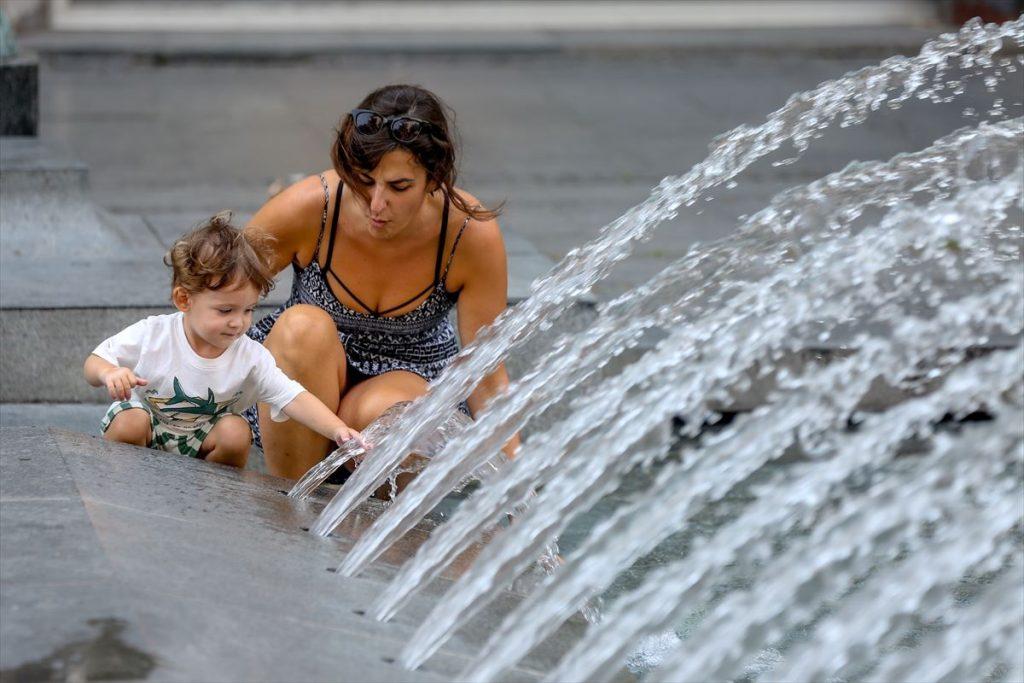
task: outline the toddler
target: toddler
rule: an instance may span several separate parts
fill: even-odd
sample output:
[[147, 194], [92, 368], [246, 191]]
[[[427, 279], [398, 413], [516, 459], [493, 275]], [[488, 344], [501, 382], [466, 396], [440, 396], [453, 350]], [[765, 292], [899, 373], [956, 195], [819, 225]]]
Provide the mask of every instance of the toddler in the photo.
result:
[[237, 467], [245, 466], [252, 437], [250, 427], [240, 414], [256, 402], [269, 404], [274, 421], [293, 419], [339, 444], [349, 439], [363, 439], [323, 403], [277, 367], [270, 352], [246, 335], [257, 303], [274, 285], [266, 260], [266, 245], [231, 226], [230, 214], [225, 211], [177, 241], [164, 260], [173, 270], [171, 299], [179, 312], [148, 317], [100, 343], [84, 363], [85, 378], [92, 386], [105, 386], [114, 401], [100, 424], [107, 440], [160, 449]]

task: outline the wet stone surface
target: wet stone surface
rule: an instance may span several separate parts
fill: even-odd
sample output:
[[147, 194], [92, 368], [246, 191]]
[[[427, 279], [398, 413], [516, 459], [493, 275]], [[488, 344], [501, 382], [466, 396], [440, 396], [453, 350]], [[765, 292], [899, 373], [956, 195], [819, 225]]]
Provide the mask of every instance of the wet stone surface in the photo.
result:
[[155, 659], [144, 652], [121, 641], [120, 636], [127, 624], [119, 619], [89, 619], [88, 625], [96, 628], [99, 632], [94, 638], [70, 643], [61, 647], [45, 658], [27, 662], [13, 669], [0, 671], [0, 677], [14, 682], [29, 681], [102, 680], [146, 679], [155, 665]]
[[[242, 471], [63, 431], [29, 427], [0, 429], [2, 551], [0, 565], [0, 681], [119, 679], [180, 680], [281, 680], [424, 681], [456, 678], [493, 628], [519, 598], [511, 593], [497, 600], [418, 671], [404, 671], [394, 661], [449, 582], [439, 578], [390, 623], [378, 622], [364, 615], [371, 602], [433, 527], [424, 521], [365, 573], [349, 580], [334, 573], [357, 534], [379, 514], [380, 506], [370, 502], [326, 540], [305, 533], [326, 500], [321, 494], [306, 502], [292, 502], [282, 494], [289, 483], [251, 471]], [[522, 663], [509, 680], [535, 680], [579, 634], [581, 624], [572, 623]]]

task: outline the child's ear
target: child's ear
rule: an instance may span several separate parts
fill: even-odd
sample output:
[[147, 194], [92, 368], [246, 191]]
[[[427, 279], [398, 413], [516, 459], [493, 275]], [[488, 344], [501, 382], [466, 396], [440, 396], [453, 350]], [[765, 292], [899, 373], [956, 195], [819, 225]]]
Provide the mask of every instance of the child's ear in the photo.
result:
[[187, 312], [191, 306], [192, 302], [188, 292], [184, 287], [177, 286], [172, 289], [172, 301], [177, 309], [183, 312]]

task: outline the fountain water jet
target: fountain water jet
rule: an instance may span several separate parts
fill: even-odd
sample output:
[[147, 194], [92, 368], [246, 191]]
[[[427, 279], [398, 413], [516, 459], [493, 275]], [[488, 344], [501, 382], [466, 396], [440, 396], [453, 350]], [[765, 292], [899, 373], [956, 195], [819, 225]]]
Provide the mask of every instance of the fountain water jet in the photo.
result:
[[[523, 643], [536, 643], [584, 598], [606, 584], [588, 585], [595, 572], [609, 581], [623, 568], [689, 519], [689, 511], [721, 496], [801, 438], [804, 443], [844, 423], [876, 375], [891, 376], [940, 351], [932, 347], [934, 337], [948, 329], [953, 320], [964, 322], [958, 303], [945, 305], [933, 322], [903, 323], [884, 340], [863, 340], [860, 352], [816, 372], [805, 383], [794, 377], [770, 405], [734, 425], [721, 440], [703, 445], [699, 452], [683, 453], [682, 477], [666, 468], [664, 485], [655, 484], [648, 496], [660, 504], [654, 509], [640, 500], [632, 511], [631, 524], [595, 529], [590, 537], [616, 546], [623, 557], [617, 558], [598, 553], [589, 543], [579, 552], [590, 568], [566, 566], [546, 583], [558, 601], [546, 601], [537, 592], [504, 622], [516, 621], [516, 627], [499, 627], [478, 659], [482, 668], [466, 671], [471, 680], [489, 679], [515, 651], [526, 652]], [[860, 300], [844, 295], [837, 283], [853, 279], [847, 266], [869, 268], [888, 265], [884, 258], [900, 254], [900, 244], [910, 245], [935, 231], [916, 209], [903, 211], [902, 221], [860, 233], [844, 248], [811, 253], [817, 262], [797, 279], [783, 268], [772, 281], [790, 281], [791, 295], [768, 282], [774, 300], [792, 305], [782, 308], [778, 321], [792, 322], [794, 310], [810, 319], [829, 315], [828, 305], [841, 305], [849, 314], [859, 306], [879, 305], [884, 310], [885, 299], [867, 286], [854, 290]], [[431, 630], [422, 627], [424, 649], [417, 638], [407, 651], [407, 664], [413, 664], [440, 642], [439, 635], [451, 630], [466, 616], [457, 614], [458, 604], [479, 604], [469, 596], [473, 580], [495, 571], [485, 551], [453, 592], [461, 598], [443, 601], [427, 620]], [[1024, 294], [1019, 276], [1001, 290], [997, 288], [980, 303], [971, 301], [970, 314], [974, 322], [985, 324], [992, 312], [1011, 310]], [[1012, 173], [994, 188], [981, 189], [968, 207], [984, 206], [996, 214], [1018, 201], [1019, 173]], [[687, 386], [684, 375], [721, 376], [714, 366], [702, 367], [668, 362], [656, 378], [664, 387]], [[960, 211], [957, 237], [969, 241], [991, 218], [984, 210], [971, 215]], [[493, 546], [509, 554], [519, 551], [511, 535]], [[629, 421], [611, 420], [605, 430], [629, 430]], [[1006, 331], [1014, 335], [1021, 330], [1020, 315], [1009, 314], [1013, 321]], [[661, 351], [663, 356], [681, 358], [667, 339]], [[683, 402], [708, 394], [698, 385]], [[539, 499], [529, 512], [549, 513]], [[766, 315], [759, 328], [766, 331], [773, 327]], [[889, 300], [906, 299], [909, 293], [897, 291]], [[824, 293], [840, 294], [836, 303], [822, 297]], [[647, 415], [657, 412], [656, 405], [643, 405]], [[717, 331], [729, 346], [728, 330]], [[647, 357], [643, 366], [659, 365]], [[939, 248], [944, 237], [933, 239]], [[523, 525], [527, 527], [531, 518], [524, 516]], [[794, 306], [791, 298], [804, 299]], [[668, 401], [670, 407], [681, 403]]]
[[[855, 282], [863, 260], [877, 269], [887, 265], [904, 248], [927, 236], [934, 224], [918, 211], [907, 210], [903, 220], [912, 224], [903, 230], [886, 223], [876, 230], [866, 230], [846, 241], [836, 238], [795, 264], [778, 270], [758, 288], [732, 299], [723, 309], [701, 319], [701, 325], [680, 328], [635, 366], [588, 394], [588, 402], [572, 419], [585, 415], [580, 424], [599, 424], [599, 438], [590, 438], [567, 425], [555, 425], [553, 433], [582, 435], [563, 458], [570, 469], [547, 480], [547, 487], [502, 540], [484, 550], [458, 587], [436, 607], [423, 631], [426, 645], [422, 651], [411, 648], [407, 665], [426, 654], [465, 617], [478, 609], [500, 589], [505, 574], [525, 568], [539, 543], [568, 522], [570, 503], [578, 510], [594, 502], [590, 481], [612, 486], [615, 472], [607, 469], [646, 430], [676, 414], [693, 414], [718, 383], [749, 366], [763, 348], [783, 343], [800, 322], [851, 314], [855, 305], [880, 309], [886, 302], [912, 298], [912, 293], [897, 289], [885, 294], [860, 283], [847, 295], [843, 283]], [[980, 193], [984, 212], [975, 209], [933, 246], [943, 252], [946, 239], [955, 239], [968, 247], [978, 241], [978, 230], [1017, 200], [1018, 173], [1011, 173], [1003, 182]], [[807, 412], [816, 406], [807, 400], [778, 415], [767, 416], [750, 470], [757, 470], [774, 451], [767, 434], [779, 433], [775, 451], [780, 452], [795, 440], [792, 431], [802, 427], [807, 438]], [[744, 349], [725, 361], [702, 361], [695, 354], [713, 338]], [[850, 404], [837, 403], [833, 420], [844, 424], [860, 396], [848, 383], [844, 389]], [[527, 472], [536, 448], [550, 455], [552, 443], [544, 440], [540, 446], [525, 444], [517, 471]], [[624, 539], [657, 540], [650, 515], [640, 514], [641, 524], [649, 525], [645, 533], [621, 533]], [[877, 359], [865, 354], [870, 362], [851, 376], [865, 388], [874, 377], [866, 373]], [[823, 373], [823, 377], [842, 376], [860, 358], [854, 357]], [[743, 339], [755, 312], [762, 315], [758, 323], [761, 339]], [[643, 397], [623, 402], [632, 387], [643, 385]], [[444, 541], [451, 529], [443, 528], [425, 547]], [[542, 632], [535, 621], [523, 627], [536, 636]], [[706, 477], [728, 488], [731, 478]], [[654, 500], [674, 500], [666, 494], [650, 493]], [[735, 474], [738, 458], [734, 453], [728, 461]], [[948, 321], [942, 321], [933, 332], [948, 329]], [[904, 287], [915, 289], [921, 283], [908, 280]], [[900, 358], [895, 367], [907, 367], [907, 358]], [[691, 488], [681, 496], [699, 498]], [[457, 528], [462, 515], [457, 513], [452, 526]], [[506, 471], [506, 478], [513, 479], [516, 471]], [[453, 608], [457, 591], [460, 608]]]
[[[538, 362], [548, 382], [535, 375], [516, 382], [504, 404], [487, 412], [475, 428], [453, 443], [422, 476], [422, 487], [433, 487], [432, 494], [421, 501], [409, 496], [401, 498], [358, 543], [347, 560], [358, 565], [373, 555], [359, 552], [365, 547], [378, 550], [421, 518], [423, 507], [435, 504], [440, 489], [431, 475], [458, 476], [475, 462], [473, 454], [487, 453], [480, 441], [502, 420], [518, 425], [515, 419], [525, 410], [562, 395], [581, 381], [569, 376], [564, 383], [549, 381], [562, 362], [589, 374], [651, 326], [675, 327], [702, 302], [703, 308], [723, 306], [739, 311], [750, 303], [741, 296], [759, 285], [756, 279], [742, 276], [744, 271], [783, 261], [789, 251], [787, 241], [783, 248], [766, 250], [760, 233], [786, 211], [791, 215], [782, 234], [799, 238], [804, 247], [838, 233], [870, 205], [886, 205], [908, 194], [910, 187], [950, 184], [965, 149], [980, 138], [985, 141], [984, 150], [995, 159], [1017, 152], [1021, 121], [959, 132], [918, 153], [901, 155], [886, 164], [855, 164], [804, 189], [786, 191], [771, 207], [753, 217], [740, 231], [744, 237], [719, 244], [668, 268], [639, 291], [625, 296], [611, 304], [579, 344], [566, 349], [562, 343]], [[469, 508], [450, 522], [444, 534], [435, 536], [437, 543], [460, 542], [455, 554], [472, 542], [480, 523], [490, 523], [525, 498], [532, 487], [548, 478], [548, 461], [561, 455], [562, 446], [546, 440], [529, 452], [537, 459], [521, 458], [494, 486], [471, 500]], [[396, 602], [439, 573], [444, 564], [420, 558], [434, 547], [424, 546], [415, 560], [407, 564], [380, 602], [376, 613], [382, 618], [393, 612]], [[687, 293], [672, 306], [653, 304], [661, 292], [674, 287]], [[806, 231], [808, 214], [815, 222], [832, 224], [830, 231]], [[472, 530], [456, 532], [463, 518], [479, 520]], [[698, 281], [709, 263], [715, 263], [717, 277]], [[420, 502], [421, 513], [410, 515], [406, 501]], [[719, 286], [729, 276], [742, 280], [731, 287]], [[431, 575], [412, 578], [427, 563]], [[389, 530], [387, 536], [375, 534], [379, 527]], [[836, 198], [825, 205], [819, 199], [824, 196]], [[693, 349], [701, 348], [697, 340], [688, 340]], [[759, 240], [762, 249], [753, 249], [751, 241]], [[568, 431], [560, 427], [552, 431], [564, 435]], [[486, 514], [478, 507], [490, 502]], [[401, 520], [388, 528], [394, 517]], [[510, 496], [503, 491], [519, 491]]]
[[[852, 436], [828, 462], [813, 462], [778, 471], [758, 489], [774, 493], [760, 497], [711, 539], [701, 539], [687, 558], [657, 570], [641, 587], [614, 603], [600, 624], [592, 627], [547, 677], [547, 681], [608, 680], [614, 672], [614, 664], [626, 657], [631, 644], [644, 634], [664, 632], [710, 601], [725, 581], [729, 566], [769, 560], [779, 539], [809, 525], [846, 492], [843, 483], [869, 466], [874, 472], [891, 465], [900, 445], [906, 438], [934, 433], [937, 427], [934, 416], [950, 408], [965, 412], [979, 406], [982, 397], [969, 391], [970, 381], [982, 371], [994, 393], [1020, 382], [1012, 372], [1022, 369], [1020, 358], [1002, 357], [979, 368], [963, 369], [951, 376], [942, 390], [881, 415], [869, 417], [857, 434]], [[821, 526], [813, 532], [819, 537], [841, 528], [849, 519], [833, 518], [827, 529]], [[880, 482], [876, 497], [887, 488], [897, 492], [905, 484], [904, 477]], [[955, 442], [946, 439], [940, 458], [959, 457]], [[885, 429], [891, 422], [899, 425], [899, 429]]]
[[[519, 520], [490, 544], [413, 640], [402, 661], [415, 666], [534, 559], [538, 551], [575, 516], [617, 485], [626, 468], [661, 455], [669, 445], [662, 439], [642, 447], [639, 439], [670, 416], [682, 416], [692, 436], [733, 396], [770, 375], [776, 387], [765, 405], [665, 468], [655, 486], [675, 514], [642, 519], [644, 500], [593, 531], [587, 543], [543, 586], [504, 622], [466, 674], [475, 680], [493, 678], [643, 552], [735, 487], [748, 486], [769, 501], [786, 479], [773, 475], [771, 463], [796, 446], [810, 461], [793, 482], [806, 497], [806, 483], [816, 482], [819, 498], [859, 471], [889, 467], [904, 434], [930, 439], [933, 452], [919, 462], [939, 468], [894, 479], [878, 510], [849, 490], [838, 498], [839, 513], [798, 496], [786, 504], [811, 515], [809, 533], [827, 543], [822, 563], [803, 569], [795, 555], [763, 555], [771, 525], [760, 526], [747, 545], [761, 546], [762, 560], [785, 569], [773, 586], [789, 597], [768, 606], [736, 593], [709, 607], [708, 625], [657, 673], [662, 679], [708, 671], [740, 675], [745, 654], [737, 645], [752, 634], [765, 652], [782, 652], [771, 644], [810, 618], [832, 593], [877, 569], [868, 551], [889, 548], [876, 536], [890, 533], [917, 552], [877, 572], [894, 580], [905, 566], [934, 571], [909, 590], [907, 613], [886, 601], [903, 586], [867, 586], [868, 614], [886, 615], [885, 624], [848, 638], [843, 620], [824, 620], [813, 646], [796, 646], [800, 659], [773, 664], [798, 676], [828, 676], [822, 657], [840, 649], [847, 669], [864, 665], [856, 651], [880, 652], [891, 618], [929, 609], [931, 594], [972, 566], [1001, 556], [1006, 544], [977, 520], [1002, 530], [1019, 527], [1020, 512], [999, 488], [971, 514], [958, 514], [957, 502], [980, 485], [1020, 481], [1019, 434], [1006, 426], [1021, 414], [1020, 386], [989, 370], [1020, 374], [1019, 351], [977, 360], [967, 350], [1020, 334], [1020, 183], [1020, 120], [960, 132], [935, 145], [940, 157], [902, 155], [887, 164], [855, 165], [805, 190], [806, 206], [786, 203], [801, 193], [784, 194], [742, 232], [734, 251], [723, 245], [692, 254], [642, 290], [673, 298], [674, 303], [625, 296], [602, 310], [590, 331], [559, 339], [544, 375], [533, 373], [487, 407], [475, 428], [454, 439], [358, 543], [341, 568], [349, 575], [365, 566], [511, 434], [572, 389], [588, 389], [568, 419], [525, 443], [519, 459], [481, 490], [429, 541], [375, 608], [386, 617], [504, 511], [529, 503]], [[914, 59], [894, 58], [793, 97], [760, 128], [742, 127], [715, 140], [709, 157], [684, 177], [665, 179], [649, 200], [607, 227], [599, 240], [571, 253], [555, 272], [537, 285], [531, 299], [507, 313], [460, 356], [426, 397], [412, 406], [387, 444], [358, 470], [318, 520], [315, 531], [325, 535], [403, 459], [510, 349], [556, 319], [562, 300], [585, 292], [663, 219], [790, 140], [800, 154], [836, 119], [843, 126], [859, 123], [885, 102], [894, 109], [913, 96], [949, 102], [964, 90], [943, 80], [948, 61], [957, 60], [968, 76], [998, 77], [1011, 66], [992, 60], [1007, 39], [1024, 46], [1024, 19], [998, 26], [973, 24], [929, 44]], [[1009, 618], [973, 640], [980, 649], [967, 659], [937, 663], [932, 669], [953, 672], [1009, 657], [999, 638], [1020, 631]], [[947, 437], [934, 429], [945, 411], [971, 408], [996, 412], [982, 438]], [[620, 655], [635, 636], [669, 624], [679, 611], [657, 612], [646, 627], [632, 623], [649, 615], [624, 609], [630, 628], [618, 633], [614, 619], [594, 627]], [[822, 368], [785, 368], [782, 360], [809, 340], [843, 344], [847, 355]], [[653, 328], [668, 334], [655, 349], [616, 376], [601, 380], [595, 371]], [[973, 529], [985, 538], [984, 548], [960, 554], [915, 535], [921, 522], [948, 525], [931, 533], [941, 541]], [[884, 377], [904, 395], [877, 420], [864, 417], [864, 406], [876, 377]], [[978, 447], [988, 468], [957, 468], [953, 448]], [[913, 492], [926, 506], [899, 517], [899, 491]], [[703, 591], [718, 563], [690, 569]], [[850, 543], [848, 528], [874, 529], [871, 543]], [[722, 563], [742, 547], [727, 544], [727, 554], [705, 553], [707, 562]], [[892, 209], [880, 222], [864, 212], [871, 206]], [[796, 596], [818, 583], [812, 602], [804, 606]], [[767, 473], [777, 489], [756, 486], [756, 475]], [[556, 671], [583, 672], [570, 656]], [[850, 443], [868, 451], [858, 465]], [[868, 435], [847, 434], [849, 425], [859, 423]], [[683, 285], [718, 280], [691, 293]], [[764, 673], [773, 663], [746, 669]]]

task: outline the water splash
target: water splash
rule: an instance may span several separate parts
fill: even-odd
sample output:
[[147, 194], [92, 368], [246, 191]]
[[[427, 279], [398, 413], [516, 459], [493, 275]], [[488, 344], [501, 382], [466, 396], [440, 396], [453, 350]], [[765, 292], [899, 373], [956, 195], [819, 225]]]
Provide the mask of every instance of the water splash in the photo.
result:
[[[447, 443], [460, 434], [472, 423], [472, 419], [461, 411], [455, 411], [421, 444], [416, 452], [417, 458], [404, 463], [391, 472], [387, 480], [393, 499], [398, 493], [397, 477], [402, 474], [420, 472], [427, 462], [442, 450]], [[288, 497], [301, 500], [306, 498], [338, 469], [350, 462], [358, 463], [370, 453], [360, 444], [352, 440], [331, 452], [326, 458], [315, 465], [300, 478], [288, 493]], [[363, 438], [374, 447], [386, 443], [389, 435], [411, 402], [403, 401], [391, 406], [362, 431]], [[477, 470], [454, 486], [454, 490], [460, 490], [471, 482], [486, 480], [499, 469], [501, 462], [484, 462]]]

